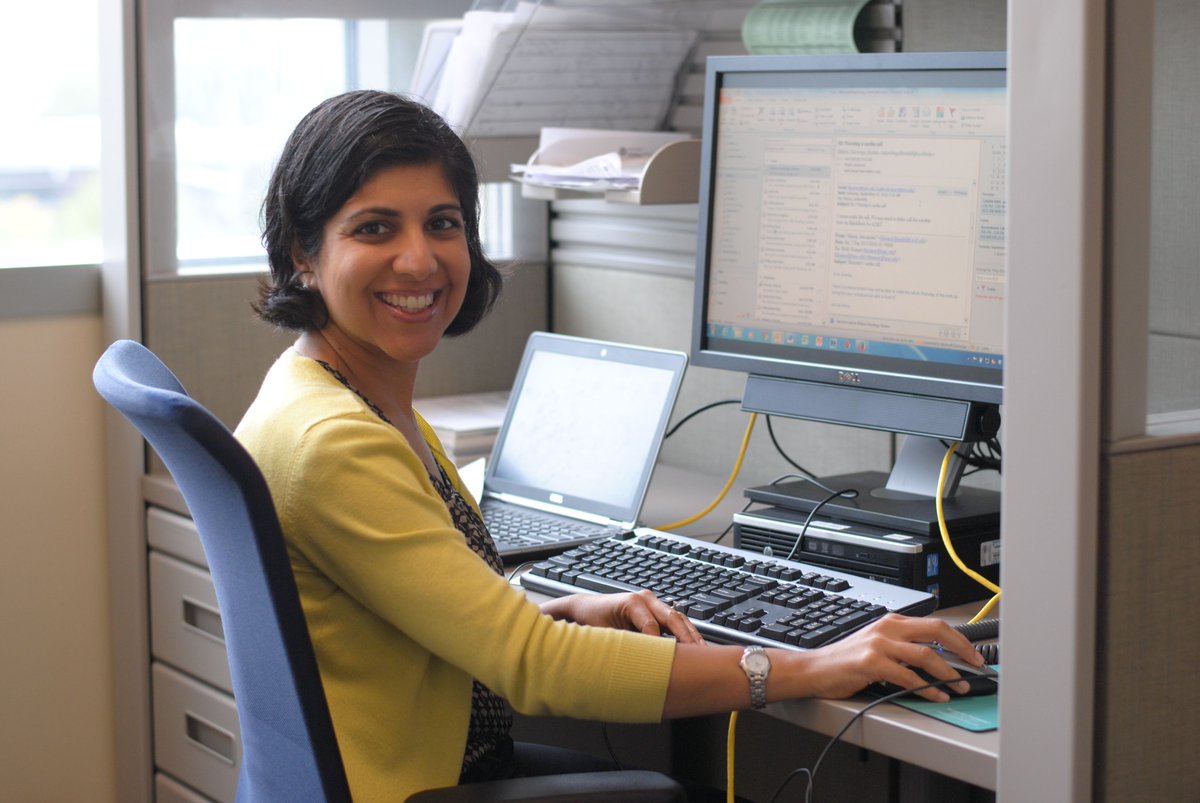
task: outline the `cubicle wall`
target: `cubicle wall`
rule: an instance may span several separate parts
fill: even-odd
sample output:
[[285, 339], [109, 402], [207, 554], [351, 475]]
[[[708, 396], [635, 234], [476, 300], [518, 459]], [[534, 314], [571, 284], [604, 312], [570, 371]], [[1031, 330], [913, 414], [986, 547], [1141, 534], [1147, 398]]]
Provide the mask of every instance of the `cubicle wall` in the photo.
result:
[[1149, 307], [1147, 405], [1148, 414], [1192, 416], [1191, 433], [1168, 438], [1136, 438], [1107, 445], [1102, 461], [1095, 690], [1094, 800], [1196, 800], [1200, 770], [1195, 758], [1200, 748], [1200, 703], [1192, 689], [1200, 656], [1200, 615], [1196, 614], [1194, 568], [1200, 561], [1200, 541], [1196, 537], [1200, 500], [1195, 493], [1200, 471], [1194, 412], [1200, 409], [1200, 318], [1195, 314], [1200, 295], [1200, 142], [1195, 134], [1200, 120], [1200, 54], [1194, 46], [1200, 34], [1200, 6], [1190, 0], [1156, 0], [1152, 7], [1136, 6], [1136, 14], [1153, 13], [1153, 38], [1149, 234]]
[[1195, 757], [1200, 751], [1200, 701], [1194, 691], [1196, 670], [1200, 660], [1193, 567], [1200, 565], [1200, 539], [1196, 539], [1196, 522], [1200, 520], [1200, 497], [1195, 493], [1200, 470], [1200, 446], [1137, 449], [1109, 455], [1104, 460], [1102, 491], [1096, 682], [1095, 801], [1144, 801], [1196, 800], [1200, 774]]

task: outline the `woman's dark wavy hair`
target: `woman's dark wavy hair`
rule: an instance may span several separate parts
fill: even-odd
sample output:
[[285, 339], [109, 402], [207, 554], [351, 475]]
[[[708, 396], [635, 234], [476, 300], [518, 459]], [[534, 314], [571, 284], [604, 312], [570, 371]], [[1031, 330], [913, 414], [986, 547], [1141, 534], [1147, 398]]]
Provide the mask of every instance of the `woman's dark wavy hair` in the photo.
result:
[[464, 228], [470, 259], [470, 273], [463, 306], [446, 331], [446, 335], [463, 335], [479, 323], [495, 303], [502, 285], [501, 273], [483, 254], [479, 236], [478, 179], [475, 163], [462, 140], [438, 115], [419, 103], [391, 93], [367, 90], [349, 92], [323, 101], [301, 120], [285, 145], [272, 175], [262, 207], [263, 237], [270, 268], [270, 279], [262, 281], [254, 308], [265, 321], [287, 329], [306, 331], [325, 327], [329, 314], [319, 293], [303, 287], [292, 258], [295, 247], [306, 257], [315, 258], [321, 250], [324, 226], [352, 195], [382, 170], [397, 166], [439, 164], [458, 199], [464, 218]]

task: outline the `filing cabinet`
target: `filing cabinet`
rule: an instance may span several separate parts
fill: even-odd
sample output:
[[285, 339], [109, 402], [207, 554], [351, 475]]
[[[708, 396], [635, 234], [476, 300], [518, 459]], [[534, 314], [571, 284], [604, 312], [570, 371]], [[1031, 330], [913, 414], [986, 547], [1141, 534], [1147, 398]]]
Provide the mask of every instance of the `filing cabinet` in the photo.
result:
[[209, 799], [200, 795], [162, 772], [156, 772], [154, 778], [154, 791], [156, 803], [209, 803]]
[[155, 795], [158, 803], [234, 803], [241, 755], [240, 733], [215, 593], [195, 526], [188, 517], [154, 506], [147, 507], [151, 666], [154, 735]]

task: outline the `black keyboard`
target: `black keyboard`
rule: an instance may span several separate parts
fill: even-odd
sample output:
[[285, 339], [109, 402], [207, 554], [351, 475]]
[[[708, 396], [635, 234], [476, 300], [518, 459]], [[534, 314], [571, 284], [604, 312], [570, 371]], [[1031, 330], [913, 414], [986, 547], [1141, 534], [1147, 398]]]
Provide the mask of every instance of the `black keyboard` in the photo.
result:
[[554, 597], [583, 592], [610, 593], [647, 589], [687, 614], [706, 638], [716, 642], [810, 649], [829, 643], [891, 612], [922, 616], [936, 609], [936, 598], [928, 593], [818, 567], [641, 528], [633, 532], [583, 545], [538, 563], [520, 577], [523, 587]]
[[617, 530], [613, 527], [576, 520], [534, 510], [485, 500], [481, 507], [486, 525], [502, 557], [508, 559], [516, 558], [529, 559], [561, 551], [575, 545], [614, 534]]

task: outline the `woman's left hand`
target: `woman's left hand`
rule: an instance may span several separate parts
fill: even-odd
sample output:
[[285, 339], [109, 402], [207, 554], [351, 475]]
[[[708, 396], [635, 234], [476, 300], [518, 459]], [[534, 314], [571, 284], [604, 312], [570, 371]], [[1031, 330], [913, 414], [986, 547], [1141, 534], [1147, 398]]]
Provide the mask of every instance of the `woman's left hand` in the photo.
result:
[[703, 643], [703, 639], [694, 625], [683, 613], [661, 601], [650, 591], [643, 590], [638, 592], [607, 594], [580, 594], [554, 599], [542, 604], [541, 610], [554, 618], [586, 625], [632, 630], [652, 635], [670, 635], [682, 643]]

